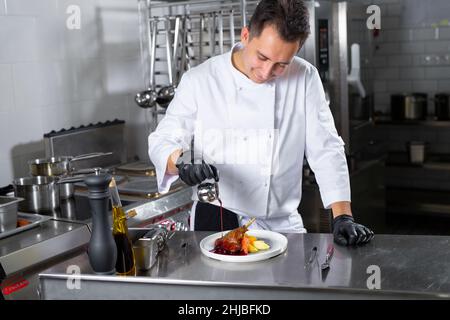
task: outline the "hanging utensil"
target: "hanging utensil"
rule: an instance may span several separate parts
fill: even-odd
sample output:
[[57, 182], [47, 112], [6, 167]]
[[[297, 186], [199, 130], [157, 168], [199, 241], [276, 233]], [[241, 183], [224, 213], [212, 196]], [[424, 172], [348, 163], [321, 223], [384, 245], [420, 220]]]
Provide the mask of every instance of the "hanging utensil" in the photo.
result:
[[234, 9], [230, 10], [229, 22], [230, 24], [230, 35], [231, 47], [233, 47], [235, 43], [235, 35], [234, 18]]
[[190, 70], [191, 68], [191, 59], [194, 55], [193, 49], [194, 45], [193, 43], [192, 32], [191, 34], [192, 28], [191, 19], [189, 15], [188, 15], [186, 19], [186, 29], [185, 27], [186, 33], [186, 57], [185, 70]]
[[220, 11], [217, 15], [218, 20], [219, 38], [219, 50], [220, 54], [222, 54], [224, 53], [223, 44], [223, 13], [221, 12]]
[[215, 55], [215, 28], [216, 30], [215, 21], [215, 12], [212, 12], [208, 18], [208, 31], [209, 37], [210, 55], [211, 57]]
[[171, 28], [170, 27], [170, 20], [168, 17], [165, 21], [165, 32], [166, 34], [165, 39], [167, 64], [169, 83], [169, 85], [161, 88], [158, 93], [157, 103], [163, 108], [167, 108], [173, 98], [175, 94], [175, 87], [173, 83], [172, 56], [171, 44], [170, 33]]
[[149, 19], [148, 26], [148, 35], [149, 47], [150, 63], [149, 88], [146, 90], [135, 95], [135, 100], [138, 105], [143, 108], [151, 108], [156, 106], [157, 93], [154, 87], [154, 68], [155, 64], [156, 44], [157, 22], [156, 18], [152, 19]]
[[187, 25], [186, 20], [187, 22], [187, 17], [185, 14], [182, 19], [182, 30], [181, 35], [182, 33], [181, 40], [181, 61], [179, 71], [179, 77], [178, 81], [180, 81], [183, 74], [186, 69], [186, 56], [187, 52], [186, 48], [187, 32]]
[[200, 15], [200, 19], [199, 38], [199, 64], [203, 62], [203, 35], [205, 18], [203, 14]]
[[178, 53], [179, 41], [180, 21], [181, 20], [180, 16], [176, 16], [175, 20], [174, 35], [173, 47], [172, 66], [172, 70], [175, 84], [178, 84], [178, 80], [174, 79], [178, 79], [177, 71], [178, 69]]

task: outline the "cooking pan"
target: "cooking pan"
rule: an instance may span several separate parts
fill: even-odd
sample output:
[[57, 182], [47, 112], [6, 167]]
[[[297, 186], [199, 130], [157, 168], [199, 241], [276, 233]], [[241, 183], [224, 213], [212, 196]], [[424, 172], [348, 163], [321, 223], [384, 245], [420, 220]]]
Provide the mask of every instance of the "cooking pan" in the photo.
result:
[[427, 94], [423, 93], [414, 93], [412, 94], [396, 94], [391, 96], [391, 114], [392, 120], [425, 120], [427, 115]]
[[35, 213], [50, 213], [59, 207], [60, 202], [59, 187], [57, 183], [57, 177], [37, 176], [35, 177], [29, 177], [19, 178], [13, 181], [14, 191], [15, 197], [19, 197], [25, 200], [19, 203], [19, 211]]
[[76, 161], [89, 159], [109, 155], [113, 152], [102, 153], [104, 152], [93, 153], [85, 154], [73, 157], [74, 156], [64, 156], [54, 157], [42, 159], [35, 159], [29, 161], [30, 172], [32, 176], [59, 176], [64, 175], [71, 174], [73, 170], [71, 163]]

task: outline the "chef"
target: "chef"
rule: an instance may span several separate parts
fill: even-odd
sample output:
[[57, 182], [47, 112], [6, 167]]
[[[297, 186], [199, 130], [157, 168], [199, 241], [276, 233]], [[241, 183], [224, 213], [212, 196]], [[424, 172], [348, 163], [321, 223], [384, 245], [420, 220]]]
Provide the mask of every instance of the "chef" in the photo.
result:
[[303, 159], [306, 158], [316, 177], [324, 207], [332, 209], [334, 239], [338, 244], [351, 245], [366, 243], [373, 238], [373, 231], [354, 221], [351, 210], [349, 176], [344, 149], [344, 144], [337, 132], [317, 69], [306, 61], [296, 56], [310, 32], [308, 11], [302, 0], [261, 0], [248, 25], [242, 28], [240, 42], [233, 46], [232, 51], [211, 58], [186, 72], [179, 83], [175, 96], [155, 131], [149, 135], [149, 155], [156, 169], [158, 188], [161, 193], [167, 192], [173, 182], [179, 178], [190, 186], [196, 186], [205, 181], [218, 181], [223, 210], [222, 216], [218, 202], [208, 203], [198, 202], [194, 191], [191, 218], [191, 229], [196, 230], [218, 231], [231, 229], [244, 224], [252, 217], [257, 217], [256, 222], [250, 227], [282, 232], [306, 232], [300, 215], [297, 210], [301, 197]]

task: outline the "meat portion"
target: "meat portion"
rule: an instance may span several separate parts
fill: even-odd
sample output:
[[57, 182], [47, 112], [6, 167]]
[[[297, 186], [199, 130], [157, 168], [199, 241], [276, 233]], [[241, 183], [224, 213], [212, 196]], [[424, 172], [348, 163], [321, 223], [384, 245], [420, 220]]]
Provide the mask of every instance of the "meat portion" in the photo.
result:
[[242, 242], [244, 235], [248, 230], [248, 228], [252, 222], [253, 223], [255, 219], [253, 218], [245, 225], [241, 227], [235, 229], [229, 232], [225, 235], [215, 241], [214, 251], [218, 253], [225, 254], [239, 254], [242, 249]]

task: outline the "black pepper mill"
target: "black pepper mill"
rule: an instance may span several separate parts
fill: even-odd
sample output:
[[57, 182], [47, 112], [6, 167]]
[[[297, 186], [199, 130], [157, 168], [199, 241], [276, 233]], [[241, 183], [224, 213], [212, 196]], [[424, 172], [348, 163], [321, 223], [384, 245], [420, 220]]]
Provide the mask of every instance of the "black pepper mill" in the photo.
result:
[[88, 253], [90, 264], [94, 272], [98, 274], [114, 274], [117, 255], [117, 248], [111, 230], [111, 226], [109, 218], [108, 206], [110, 197], [109, 190], [109, 184], [112, 178], [111, 174], [100, 174], [87, 176], [84, 181], [88, 188], [89, 196], [88, 194], [92, 216], [92, 233], [88, 248]]

